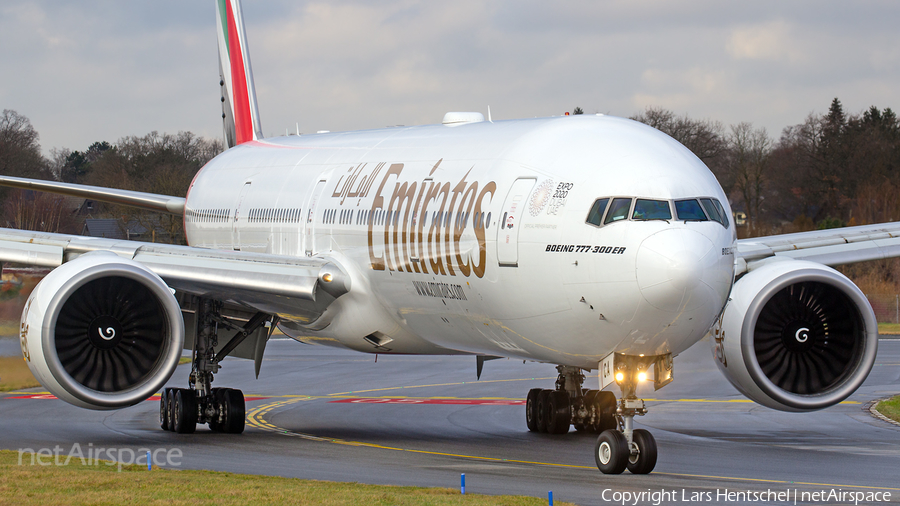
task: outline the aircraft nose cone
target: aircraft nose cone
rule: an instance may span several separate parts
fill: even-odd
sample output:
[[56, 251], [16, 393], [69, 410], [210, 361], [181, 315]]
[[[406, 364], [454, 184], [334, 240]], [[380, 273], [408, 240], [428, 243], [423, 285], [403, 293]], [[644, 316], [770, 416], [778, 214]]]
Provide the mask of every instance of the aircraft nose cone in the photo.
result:
[[650, 236], [642, 242], [636, 258], [636, 270], [638, 286], [647, 302], [658, 309], [674, 312], [695, 309], [714, 300], [715, 292], [705, 279], [717, 268], [718, 252], [710, 239], [698, 232], [687, 229], [673, 229], [659, 232]]

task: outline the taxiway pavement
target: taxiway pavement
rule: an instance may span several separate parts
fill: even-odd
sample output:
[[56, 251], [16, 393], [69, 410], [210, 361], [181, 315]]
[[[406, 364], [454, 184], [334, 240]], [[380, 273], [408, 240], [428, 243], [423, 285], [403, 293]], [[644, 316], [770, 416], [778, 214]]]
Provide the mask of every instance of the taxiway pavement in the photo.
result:
[[[555, 500], [597, 505], [617, 492], [672, 491], [676, 500], [661, 503], [680, 503], [694, 493], [711, 493], [709, 502], [730, 503], [723, 491], [890, 491], [893, 502], [900, 502], [900, 428], [872, 416], [867, 409], [871, 401], [900, 392], [900, 340], [881, 340], [876, 364], [865, 385], [844, 403], [819, 412], [802, 414], [777, 412], [745, 400], [717, 370], [705, 340], [675, 359], [675, 381], [656, 393], [650, 384], [638, 391], [648, 400], [649, 414], [636, 419], [636, 426], [650, 429], [659, 445], [659, 461], [653, 474], [606, 476], [597, 470], [592, 456], [596, 435], [575, 433], [556, 435], [530, 433], [525, 426], [523, 399], [530, 387], [552, 388], [557, 373], [552, 365], [502, 359], [486, 362], [481, 380], [476, 382], [474, 357], [374, 356], [281, 340], [270, 341], [259, 380], [254, 380], [251, 361], [227, 359], [213, 386], [241, 388], [249, 398], [247, 431], [240, 435], [217, 434], [199, 426], [197, 433], [183, 436], [158, 429], [158, 402], [151, 401], [113, 412], [82, 410], [55, 399], [35, 398], [33, 392], [0, 394], [0, 449], [81, 448], [181, 449], [180, 467], [340, 481], [458, 488], [461, 473], [465, 473], [468, 493], [520, 494], [544, 497], [552, 489]], [[168, 385], [185, 387], [189, 366], [179, 366]], [[596, 387], [596, 377], [587, 379], [586, 386]], [[648, 497], [637, 504], [655, 504]]]

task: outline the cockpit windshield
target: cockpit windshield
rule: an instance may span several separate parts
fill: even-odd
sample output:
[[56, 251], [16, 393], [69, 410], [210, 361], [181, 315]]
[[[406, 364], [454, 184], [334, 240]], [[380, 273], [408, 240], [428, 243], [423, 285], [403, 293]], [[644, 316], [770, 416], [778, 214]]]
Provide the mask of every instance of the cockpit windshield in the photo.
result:
[[668, 221], [673, 220], [672, 207], [673, 203], [677, 221], [695, 222], [716, 221], [728, 230], [731, 225], [724, 207], [716, 198], [704, 197], [682, 199], [673, 201], [623, 197], [603, 197], [595, 200], [588, 213], [585, 223], [599, 227], [623, 220], [636, 221], [663, 220]]
[[589, 212], [587, 219], [587, 223], [594, 224], [592, 225], [600, 226], [602, 222], [602, 217], [610, 199], [609, 198], [597, 199]]
[[637, 199], [632, 217], [633, 220], [671, 220], [672, 216], [668, 201], [641, 199]]
[[711, 219], [720, 223], [727, 229], [729, 226], [729, 221], [721, 204], [718, 200], [709, 198], [701, 198], [700, 201], [704, 208], [711, 218]]
[[683, 200], [675, 201], [675, 204], [677, 219], [681, 221], [707, 221], [708, 219], [704, 213], [699, 203], [696, 199], [691, 199], [689, 200]]
[[627, 218], [631, 205], [632, 198], [617, 198], [613, 200], [604, 223], [606, 224], [625, 219]]
[[722, 219], [721, 223], [726, 229], [729, 228], [730, 223], [728, 217], [727, 213], [725, 212], [724, 208], [720, 202], [716, 199], [711, 199], [719, 212], [720, 216]]

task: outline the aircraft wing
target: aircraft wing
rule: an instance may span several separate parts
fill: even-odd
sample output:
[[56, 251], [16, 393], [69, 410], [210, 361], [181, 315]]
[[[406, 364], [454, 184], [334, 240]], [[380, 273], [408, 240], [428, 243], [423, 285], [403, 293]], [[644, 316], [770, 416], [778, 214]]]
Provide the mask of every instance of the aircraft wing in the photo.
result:
[[813, 261], [831, 266], [896, 257], [900, 257], [900, 221], [873, 225], [839, 228], [738, 240], [736, 253], [737, 263], [736, 274], [741, 274], [774, 257], [780, 257]]
[[39, 180], [6, 176], [0, 176], [0, 185], [22, 189], [40, 191], [91, 199], [99, 201], [141, 208], [171, 214], [184, 215], [185, 198], [126, 190], [44, 180]]
[[8, 229], [0, 229], [0, 261], [55, 268], [81, 255], [96, 251], [108, 251], [140, 263], [161, 277], [170, 287], [182, 292], [234, 303], [270, 314], [279, 314], [301, 321], [315, 321], [333, 300], [349, 290], [349, 276], [334, 260], [320, 257], [292, 257], [235, 251], [228, 251], [182, 246]]

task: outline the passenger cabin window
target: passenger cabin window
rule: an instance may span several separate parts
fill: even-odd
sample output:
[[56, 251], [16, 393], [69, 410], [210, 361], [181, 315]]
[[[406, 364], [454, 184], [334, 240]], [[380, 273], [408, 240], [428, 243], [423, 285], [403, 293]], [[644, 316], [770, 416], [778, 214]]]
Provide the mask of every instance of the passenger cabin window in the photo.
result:
[[672, 216], [668, 201], [664, 201], [643, 199], [637, 199], [632, 217], [635, 220], [671, 220]]
[[694, 199], [686, 200], [675, 201], [675, 206], [677, 219], [683, 221], [708, 221], [708, 219], [704, 213], [698, 201]]
[[609, 202], [610, 198], [603, 198], [595, 201], [590, 210], [587, 217], [586, 222], [593, 225], [597, 226], [601, 225], [603, 215], [606, 208]]
[[613, 200], [606, 218], [603, 224], [607, 224], [627, 218], [631, 205], [631, 198], [617, 198]]

